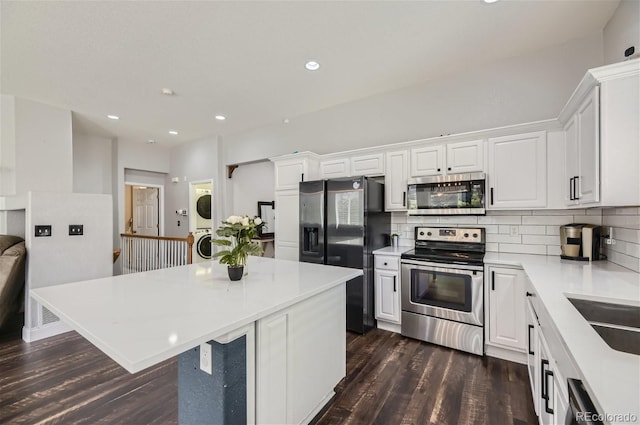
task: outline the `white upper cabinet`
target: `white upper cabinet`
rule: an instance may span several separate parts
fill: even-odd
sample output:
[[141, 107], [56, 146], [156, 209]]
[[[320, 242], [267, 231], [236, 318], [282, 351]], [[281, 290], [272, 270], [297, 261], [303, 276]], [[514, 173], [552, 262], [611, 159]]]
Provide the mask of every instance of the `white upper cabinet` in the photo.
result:
[[372, 154], [355, 156], [351, 156], [351, 176], [381, 176], [385, 174], [385, 168], [384, 164], [385, 157], [384, 153], [376, 153]]
[[446, 144], [447, 152], [446, 160], [447, 164], [447, 168], [446, 172], [449, 174], [458, 173], [479, 172], [484, 171], [484, 140], [477, 140], [465, 142]]
[[444, 170], [444, 149], [443, 145], [435, 145], [411, 149], [411, 177], [436, 175], [443, 174]]
[[565, 138], [565, 178], [562, 183], [566, 190], [565, 199], [568, 206], [635, 206], [640, 204], [640, 142], [640, 126], [638, 118], [640, 114], [640, 60], [636, 59], [589, 70], [560, 114], [559, 119], [564, 126]]
[[385, 166], [385, 211], [407, 211], [407, 191], [408, 167], [408, 150], [403, 150], [386, 153]]
[[489, 198], [487, 204], [487, 209], [515, 209], [538, 208], [546, 206], [546, 132], [542, 131], [498, 137], [488, 139], [488, 151], [487, 190]]
[[269, 159], [274, 162], [275, 174], [275, 190], [297, 190], [299, 186], [299, 182], [313, 180], [317, 179], [319, 175], [319, 162], [316, 154], [309, 152], [287, 155]]
[[346, 177], [350, 177], [349, 171], [350, 167], [350, 163], [348, 158], [341, 158], [339, 159], [328, 160], [320, 162], [320, 178], [323, 179]]
[[567, 205], [580, 205], [599, 202], [599, 161], [600, 157], [599, 114], [599, 87], [594, 87], [565, 127], [565, 184], [567, 188]]
[[411, 149], [411, 176], [414, 177], [447, 174], [474, 172], [479, 172], [484, 171], [484, 140], [476, 140], [472, 141], [455, 143], [449, 143], [445, 145], [434, 145], [415, 148]]

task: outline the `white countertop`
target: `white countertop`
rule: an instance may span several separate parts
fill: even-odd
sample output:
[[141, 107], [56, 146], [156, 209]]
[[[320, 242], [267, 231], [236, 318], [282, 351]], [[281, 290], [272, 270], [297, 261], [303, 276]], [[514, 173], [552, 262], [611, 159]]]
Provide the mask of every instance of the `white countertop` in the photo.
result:
[[361, 270], [257, 257], [249, 257], [248, 274], [242, 281], [232, 282], [228, 280], [226, 267], [214, 261], [178, 267], [34, 289], [29, 292], [32, 296], [131, 373], [137, 372], [257, 320], [331, 288], [362, 274]]
[[636, 422], [640, 416], [640, 356], [614, 350], [607, 345], [567, 299], [567, 295], [573, 298], [579, 298], [640, 306], [640, 274], [606, 261], [587, 263], [563, 260], [556, 256], [547, 256], [487, 253], [485, 257], [485, 264], [520, 266], [524, 269], [562, 338], [597, 406], [603, 410], [599, 413], [616, 414], [631, 413], [636, 415]]
[[372, 253], [375, 255], [379, 255], [400, 256], [404, 253], [415, 248], [412, 246], [400, 246], [396, 247], [390, 246], [386, 246], [388, 247], [381, 248], [373, 251]]

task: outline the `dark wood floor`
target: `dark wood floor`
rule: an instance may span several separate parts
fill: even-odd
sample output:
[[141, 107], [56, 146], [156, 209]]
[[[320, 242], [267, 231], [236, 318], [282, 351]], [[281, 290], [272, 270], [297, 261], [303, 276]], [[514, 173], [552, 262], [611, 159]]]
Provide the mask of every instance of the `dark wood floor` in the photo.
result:
[[[375, 330], [362, 337], [348, 333], [347, 378], [339, 385], [335, 401], [315, 420], [318, 424], [536, 424], [525, 366], [489, 358], [482, 358], [408, 339], [385, 331]], [[0, 330], [0, 424], [177, 424], [177, 369], [175, 360], [171, 360], [134, 375], [128, 373], [78, 334], [72, 332], [29, 344], [20, 339], [19, 329]]]

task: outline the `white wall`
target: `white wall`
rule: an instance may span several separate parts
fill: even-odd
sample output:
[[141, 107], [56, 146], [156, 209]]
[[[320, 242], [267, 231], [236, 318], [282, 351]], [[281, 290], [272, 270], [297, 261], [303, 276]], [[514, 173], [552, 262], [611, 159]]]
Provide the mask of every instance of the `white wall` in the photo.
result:
[[[188, 209], [190, 214], [193, 206], [189, 204], [189, 182], [197, 182], [207, 180], [213, 180], [212, 196], [213, 224], [217, 223], [222, 214], [227, 181], [224, 180], [222, 168], [219, 163], [221, 158], [220, 144], [216, 136], [184, 144], [171, 149], [171, 168], [167, 178], [165, 212], [166, 212], [165, 229], [166, 236], [183, 237], [189, 232], [189, 217], [177, 216], [174, 212], [179, 209]], [[180, 181], [176, 183], [171, 182], [172, 177], [178, 177]]]
[[2, 96], [2, 129], [0, 171], [0, 195], [22, 195], [31, 190], [48, 191], [71, 192], [73, 187], [72, 132], [71, 111], [12, 96]]
[[[67, 329], [56, 321], [43, 323], [41, 307], [28, 296], [29, 289], [110, 276], [112, 272], [112, 228], [107, 224], [112, 223], [111, 195], [87, 194], [77, 194], [61, 192], [28, 192], [26, 227], [27, 267], [25, 305], [25, 326], [23, 334], [26, 340], [35, 340]], [[34, 237], [34, 225], [52, 225], [52, 237]], [[82, 224], [84, 228], [84, 236], [68, 236], [68, 224]]]
[[114, 190], [114, 207], [118, 217], [116, 225], [114, 229], [114, 240], [119, 242], [119, 234], [125, 231], [124, 209], [125, 169], [146, 171], [158, 173], [168, 173], [170, 170], [170, 148], [156, 144], [148, 144], [144, 142], [132, 141], [119, 139], [115, 143], [115, 148], [112, 154], [116, 157], [115, 164], [116, 186]]
[[258, 214], [257, 201], [274, 201], [275, 181], [275, 173], [274, 164], [270, 161], [259, 162], [241, 165], [235, 170], [232, 177], [233, 197], [233, 214], [254, 216]]
[[112, 158], [112, 139], [101, 137], [77, 134], [73, 134], [73, 193], [88, 193], [109, 194], [113, 193]]
[[611, 18], [603, 30], [604, 63], [609, 64], [619, 62], [625, 60], [624, 52], [628, 47], [635, 46], [635, 54], [640, 54], [640, 1], [636, 0], [622, 0]]
[[0, 100], [0, 191], [0, 195], [14, 195], [16, 187], [16, 175], [15, 136], [15, 97], [6, 95], [1, 95]]
[[278, 123], [248, 132], [225, 137], [224, 142], [225, 164], [242, 163], [297, 151], [309, 150], [320, 154], [418, 139], [547, 119], [556, 117], [587, 70], [603, 64], [602, 45], [602, 33], [598, 33], [548, 49], [470, 70], [462, 69], [458, 74], [424, 84], [382, 94], [291, 119], [289, 124]]

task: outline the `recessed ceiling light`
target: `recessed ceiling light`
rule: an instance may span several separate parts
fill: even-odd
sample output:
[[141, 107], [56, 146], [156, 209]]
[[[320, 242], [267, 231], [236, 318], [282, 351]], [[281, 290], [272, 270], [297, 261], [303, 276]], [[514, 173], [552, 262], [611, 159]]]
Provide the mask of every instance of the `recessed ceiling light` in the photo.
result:
[[315, 71], [319, 69], [320, 68], [320, 64], [316, 61], [307, 61], [309, 62], [305, 63], [305, 68], [310, 71]]
[[174, 135], [178, 135], [178, 132], [174, 130], [170, 130], [169, 133], [170, 134]]
[[114, 120], [119, 120], [119, 116], [113, 115], [107, 115], [107, 118]]
[[169, 88], [162, 88], [161, 93], [164, 95], [169, 96], [173, 96], [175, 94], [173, 90]]
[[284, 118], [283, 121], [284, 124], [289, 124], [290, 120], [288, 118]]
[[495, 3], [499, 0], [483, 0], [484, 3], [489, 4]]
[[226, 117], [222, 115], [216, 115], [215, 118], [217, 120], [222, 121], [226, 120]]
[[153, 139], [148, 139], [146, 143], [149, 144], [154, 144], [157, 142]]

